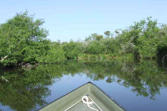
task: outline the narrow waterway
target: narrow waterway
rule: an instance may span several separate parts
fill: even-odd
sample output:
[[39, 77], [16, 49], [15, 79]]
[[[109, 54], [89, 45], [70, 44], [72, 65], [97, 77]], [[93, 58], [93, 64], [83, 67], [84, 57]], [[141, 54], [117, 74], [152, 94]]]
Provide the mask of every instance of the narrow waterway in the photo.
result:
[[148, 61], [138, 64], [132, 63], [112, 62], [100, 63], [80, 63], [72, 61], [64, 64], [37, 65], [37, 67], [30, 69], [22, 69], [2, 71], [1, 70], [0, 90], [0, 110], [5, 111], [30, 111], [37, 110], [74, 89], [86, 83], [91, 81], [104, 91], [108, 95], [120, 105], [128, 111], [167, 111], [167, 105], [166, 107], [167, 97], [167, 71], [159, 66], [154, 62]]

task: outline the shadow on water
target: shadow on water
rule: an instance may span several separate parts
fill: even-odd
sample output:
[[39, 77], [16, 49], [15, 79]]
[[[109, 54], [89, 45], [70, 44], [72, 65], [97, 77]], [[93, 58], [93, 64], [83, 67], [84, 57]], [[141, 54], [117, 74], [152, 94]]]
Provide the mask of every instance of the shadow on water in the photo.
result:
[[[160, 93], [160, 87], [167, 87], [167, 76], [166, 71], [158, 67], [156, 63], [152, 61], [146, 61], [142, 63], [138, 64], [133, 63], [129, 62], [129, 63], [116, 62], [90, 63], [81, 63], [72, 61], [74, 62], [68, 62], [64, 64], [60, 64], [40, 65], [33, 69], [29, 70], [25, 70], [21, 69], [19, 70], [5, 71], [1, 71], [0, 92], [0, 103], [3, 105], [0, 105], [0, 110], [4, 106], [9, 106], [9, 110], [25, 111], [34, 110], [48, 103], [44, 98], [50, 95], [50, 91], [48, 86], [53, 84], [56, 78], [58, 81], [62, 76], [71, 74], [70, 75], [74, 76], [81, 72], [87, 76], [87, 77], [93, 81], [100, 80], [104, 80], [108, 83], [116, 82], [120, 84], [125, 87], [132, 87], [132, 92], [136, 92], [139, 96], [149, 97], [150, 99], [154, 99], [155, 95]], [[2, 77], [6, 79], [8, 81], [3, 81]], [[115, 76], [119, 79], [114, 79], [113, 76]]]
[[166, 68], [167, 70], [167, 47], [158, 47], [157, 54], [157, 61], [160, 66]]

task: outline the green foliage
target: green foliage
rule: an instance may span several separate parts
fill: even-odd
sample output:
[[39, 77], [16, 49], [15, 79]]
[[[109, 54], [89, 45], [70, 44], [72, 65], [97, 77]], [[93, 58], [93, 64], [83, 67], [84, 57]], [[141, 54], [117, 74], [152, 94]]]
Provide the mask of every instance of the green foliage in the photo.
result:
[[111, 32], [110, 31], [106, 31], [103, 33], [107, 36], [105, 37], [110, 37], [111, 36]]
[[85, 53], [94, 54], [98, 54], [103, 53], [104, 50], [102, 50], [106, 47], [99, 41], [95, 41], [97, 40], [93, 41], [89, 42], [89, 43], [86, 48], [85, 51]]
[[[18, 14], [13, 18], [7, 21], [7, 23], [1, 24], [0, 27], [0, 56], [1, 60], [0, 63], [4, 65], [13, 65], [18, 64], [22, 62], [30, 62], [35, 60], [36, 52], [38, 52], [39, 51], [33, 48], [37, 46], [38, 46], [41, 41], [45, 40], [47, 33], [47, 31], [42, 28], [41, 27], [41, 26], [44, 22], [41, 20], [34, 20], [32, 17], [28, 16], [27, 12], [26, 12], [22, 14]], [[31, 55], [32, 57], [29, 56]]]
[[111, 38], [107, 37], [108, 35], [109, 37], [110, 33], [109, 31], [104, 32], [104, 33], [106, 36], [106, 38], [102, 37], [101, 39], [97, 39], [99, 35], [95, 33], [96, 34], [93, 34], [84, 41], [88, 44], [87, 45], [85, 53], [92, 54], [110, 54], [119, 56], [123, 56], [129, 54], [133, 54], [135, 58], [142, 59], [142, 60], [146, 58], [157, 58], [157, 52], [159, 47], [166, 47], [167, 45], [167, 26], [165, 25], [158, 25], [157, 21], [152, 19], [151, 17], [150, 17], [145, 20], [142, 20], [129, 27], [129, 28], [118, 32], [117, 30], [115, 36], [116, 37]]
[[102, 43], [104, 48], [103, 49], [103, 53], [108, 54], [110, 54], [115, 55], [113, 54], [118, 55], [119, 53], [120, 46], [118, 42], [119, 41], [117, 41], [113, 38], [108, 38], [104, 39], [100, 42]]
[[65, 54], [63, 49], [62, 46], [61, 46], [57, 44], [51, 44], [53, 45], [49, 47], [49, 50], [48, 50], [46, 55], [40, 56], [39, 57], [37, 60], [42, 63], [56, 63], [65, 61], [66, 57], [65, 59]]
[[103, 35], [95, 33], [92, 34], [82, 42], [73, 42], [73, 41], [61, 43], [59, 42], [52, 42], [46, 39], [47, 31], [40, 26], [44, 23], [43, 20], [38, 20], [40, 19], [35, 20], [26, 12], [21, 14], [18, 14], [13, 18], [9, 20], [5, 23], [0, 25], [0, 64], [4, 66], [9, 66], [28, 63], [54, 63], [61, 62], [72, 59], [77, 59], [81, 56], [86, 54], [90, 57], [89, 55], [94, 56], [98, 58], [105, 58], [105, 55], [111, 55], [112, 58], [116, 57], [120, 59], [124, 59], [128, 55], [132, 55], [129, 57], [133, 57], [142, 60], [146, 58], [157, 58], [158, 53], [162, 56], [158, 58], [163, 58], [167, 53], [162, 53], [160, 48], [167, 47], [167, 25], [159, 25], [156, 20], [154, 20], [150, 17], [145, 20], [143, 20], [136, 22], [131, 26], [128, 29], [116, 31], [112, 35], [110, 31], [105, 31]]
[[68, 43], [64, 43], [63, 45], [63, 49], [65, 53], [65, 57], [68, 59], [77, 59], [80, 53], [81, 54], [83, 52], [83, 48], [81, 43], [77, 42], [79, 43], [75, 42], [72, 41]]
[[[166, 42], [165, 40], [167, 39], [165, 28], [161, 26], [158, 26], [158, 25], [157, 21], [152, 20], [151, 18], [147, 18], [146, 20], [143, 20], [134, 24], [134, 25], [129, 28], [129, 30], [125, 30], [119, 35], [120, 39], [121, 46], [122, 48], [122, 52], [125, 53], [133, 53], [137, 51], [138, 51], [139, 56], [143, 59], [146, 58], [151, 58], [156, 57], [157, 48], [162, 45], [162, 44], [166, 46]], [[163, 36], [162, 34], [163, 32]]]
[[86, 41], [96, 40], [101, 41], [99, 40], [103, 39], [103, 35], [100, 35], [96, 33], [91, 34], [87, 39], [86, 37]]

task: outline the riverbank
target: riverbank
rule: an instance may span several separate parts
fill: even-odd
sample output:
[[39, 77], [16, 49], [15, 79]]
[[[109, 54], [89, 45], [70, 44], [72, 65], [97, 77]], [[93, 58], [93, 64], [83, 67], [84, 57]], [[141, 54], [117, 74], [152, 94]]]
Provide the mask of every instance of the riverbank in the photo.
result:
[[17, 66], [25, 67], [29, 67], [28, 63], [29, 64], [47, 63], [61, 63], [69, 60], [88, 61], [92, 62], [93, 61], [110, 61], [114, 60], [123, 61], [129, 61], [136, 60], [140, 62], [150, 58], [161, 63], [167, 63], [167, 25], [159, 26], [156, 20], [149, 17], [148, 18], [135, 23], [127, 28], [119, 31], [112, 32], [106, 31], [102, 34], [93, 33], [83, 41], [71, 41], [73, 40], [67, 42], [51, 41], [47, 39], [48, 31], [42, 28], [43, 21], [39, 19], [34, 19], [34, 17], [28, 15], [28, 12], [24, 12], [16, 15], [11, 19], [9, 19], [6, 23], [0, 24], [0, 65], [4, 67], [19, 67]]

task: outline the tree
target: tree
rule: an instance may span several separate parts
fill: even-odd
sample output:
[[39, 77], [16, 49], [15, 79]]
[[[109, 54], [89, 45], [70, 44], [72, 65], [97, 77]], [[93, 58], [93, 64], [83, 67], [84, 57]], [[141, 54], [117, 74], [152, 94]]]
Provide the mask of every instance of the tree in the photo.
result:
[[[41, 28], [41, 25], [45, 22], [42, 20], [38, 20], [40, 19], [34, 20], [33, 17], [29, 16], [27, 12], [23, 12], [25, 13], [17, 14], [16, 16], [9, 20], [5, 23], [0, 25], [0, 59], [1, 59], [0, 63], [4, 65], [15, 65], [20, 63], [25, 62], [24, 59], [27, 62], [31, 62], [32, 59], [34, 62], [36, 55], [34, 54], [37, 54], [38, 50], [33, 48], [39, 45], [39, 43], [46, 39], [47, 33], [47, 32], [45, 29]], [[30, 58], [28, 59], [26, 59], [26, 57]], [[30, 57], [29, 55], [31, 55], [31, 59]]]
[[110, 31], [106, 31], [103, 33], [107, 36], [105, 37], [110, 37], [111, 36], [111, 32]]
[[100, 35], [96, 33], [91, 34], [87, 39], [86, 37], [85, 41], [91, 41], [95, 40], [99, 41], [103, 39], [103, 35]]
[[64, 43], [63, 45], [63, 49], [65, 53], [65, 57], [68, 59], [77, 59], [80, 53], [81, 54], [83, 52], [82, 48], [82, 44], [78, 42], [74, 42], [72, 41], [68, 43]]
[[37, 61], [41, 63], [59, 63], [65, 60], [66, 60], [65, 55], [65, 53], [62, 46], [58, 43], [54, 42], [53, 42], [49, 44], [49, 47], [45, 54], [43, 54], [40, 56], [38, 56]]
[[99, 41], [91, 41], [87, 46], [85, 50], [85, 53], [92, 54], [101, 54], [105, 52], [105, 48], [104, 44], [103, 44]]

